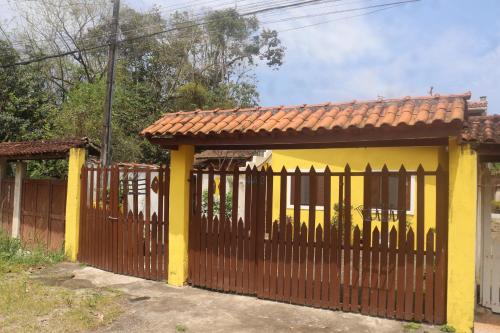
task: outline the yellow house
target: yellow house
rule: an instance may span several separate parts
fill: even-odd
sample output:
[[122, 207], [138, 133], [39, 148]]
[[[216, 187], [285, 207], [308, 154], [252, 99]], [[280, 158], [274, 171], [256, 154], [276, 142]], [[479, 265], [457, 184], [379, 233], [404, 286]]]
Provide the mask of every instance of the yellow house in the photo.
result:
[[[284, 167], [290, 171], [294, 171], [294, 166], [307, 173], [312, 166], [318, 171], [323, 171], [327, 165], [331, 171], [343, 171], [348, 163], [353, 172], [363, 172], [369, 163], [374, 172], [381, 171], [385, 164], [389, 171], [397, 172], [403, 164], [408, 171], [412, 170], [416, 171], [420, 164], [426, 170], [435, 170], [446, 161], [446, 150], [442, 147], [415, 147], [377, 147], [343, 148], [272, 150], [272, 168], [279, 171]], [[425, 183], [425, 203], [426, 225], [424, 229], [435, 228], [435, 185], [435, 179], [426, 176]], [[363, 181], [362, 176], [352, 179], [352, 190], [353, 224], [362, 228], [362, 216], [360, 209], [363, 205]], [[408, 181], [407, 196], [407, 226], [414, 226], [417, 218], [416, 203], [416, 176], [410, 176]], [[289, 186], [287, 196], [287, 216], [293, 216], [293, 204], [291, 200], [291, 179], [288, 179]], [[372, 214], [372, 229], [376, 226], [380, 229], [379, 215], [381, 210], [379, 206], [378, 212], [374, 207]], [[389, 191], [391, 194], [397, 192], [397, 177], [390, 177]], [[301, 204], [301, 221], [308, 221], [308, 213], [309, 207]], [[319, 209], [316, 215], [317, 222], [321, 224], [324, 219], [323, 207], [318, 207]], [[331, 214], [335, 214], [334, 207], [339, 202], [337, 194], [332, 192], [333, 202]], [[278, 218], [279, 196], [274, 196], [275, 217]], [[397, 205], [395, 194], [391, 199], [390, 205], [395, 209]], [[377, 196], [380, 185], [378, 182], [371, 191]], [[317, 197], [321, 197], [324, 193], [320, 187]], [[331, 188], [338, 188], [338, 180]], [[275, 184], [275, 191], [278, 191], [279, 184]], [[302, 199], [307, 201], [306, 192]], [[307, 176], [303, 181], [307, 183]]]
[[[279, 107], [183, 112], [167, 114], [142, 132], [150, 141], [171, 150], [171, 178], [168, 283], [180, 286], [188, 282], [192, 285], [280, 300], [288, 302], [399, 319], [451, 325], [461, 332], [473, 331], [476, 281], [476, 260], [481, 260], [480, 239], [477, 229], [479, 175], [486, 162], [500, 161], [499, 118], [484, 115], [484, 107], [469, 101], [471, 93], [454, 95], [414, 97]], [[192, 170], [194, 152], [208, 149], [266, 149], [273, 153], [264, 170]], [[233, 213], [227, 212], [227, 221], [215, 222], [212, 216], [205, 216], [199, 209], [201, 181], [204, 177], [229, 180], [244, 179], [245, 187], [244, 199], [233, 192]], [[218, 251], [212, 252], [211, 237], [216, 234], [219, 241]], [[238, 200], [245, 200], [243, 215], [234, 210]], [[219, 269], [225, 280], [212, 280], [210, 273]], [[219, 267], [203, 256], [219, 254]], [[240, 266], [240, 258], [247, 266]]]

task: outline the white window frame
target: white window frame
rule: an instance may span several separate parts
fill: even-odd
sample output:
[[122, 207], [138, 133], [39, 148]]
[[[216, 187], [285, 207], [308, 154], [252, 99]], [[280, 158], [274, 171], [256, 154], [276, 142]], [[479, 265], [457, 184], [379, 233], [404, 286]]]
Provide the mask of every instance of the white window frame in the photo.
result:
[[[287, 176], [287, 187], [286, 208], [289, 209], [294, 209], [295, 206], [291, 202], [291, 178], [294, 176]], [[324, 205], [316, 205], [316, 210], [320, 211], [324, 211]], [[310, 206], [308, 205], [300, 205], [300, 210], [308, 210]], [[310, 168], [307, 169], [299, 168], [300, 171], [304, 173], [309, 173], [310, 169]], [[323, 169], [315, 169], [316, 172], [323, 172], [325, 171], [324, 167]], [[287, 169], [287, 172], [295, 172], [296, 169]]]
[[[407, 215], [414, 215], [415, 209], [414, 197], [415, 195], [416, 178], [413, 174], [410, 177], [410, 209], [405, 211]], [[294, 205], [291, 202], [291, 178], [294, 176], [287, 176], [287, 185], [286, 208], [289, 209], [294, 209]], [[324, 211], [324, 205], [316, 205], [316, 210], [320, 211]], [[309, 205], [300, 205], [300, 210], [309, 210]], [[311, 169], [305, 169], [299, 168], [300, 172], [308, 173]], [[396, 214], [397, 210], [392, 209], [388, 211], [392, 214]], [[382, 209], [372, 208], [372, 214]], [[318, 172], [324, 172], [326, 169], [314, 169]], [[287, 172], [291, 172], [293, 173], [296, 169], [287, 169]], [[389, 172], [398, 172], [398, 170], [389, 170]], [[375, 170], [373, 172], [380, 172], [383, 170]]]
[[[405, 211], [407, 215], [414, 215], [415, 210], [414, 197], [415, 196], [414, 192], [416, 184], [416, 176], [412, 175], [410, 177], [410, 209]], [[374, 213], [378, 211], [381, 212], [381, 208], [372, 208], [371, 210], [373, 214]], [[387, 210], [392, 214], [397, 214], [397, 210], [393, 209], [389, 209], [391, 210]], [[371, 172], [375, 172], [379, 173], [383, 171], [381, 170], [374, 170]], [[399, 172], [399, 170], [389, 170], [389, 172]]]

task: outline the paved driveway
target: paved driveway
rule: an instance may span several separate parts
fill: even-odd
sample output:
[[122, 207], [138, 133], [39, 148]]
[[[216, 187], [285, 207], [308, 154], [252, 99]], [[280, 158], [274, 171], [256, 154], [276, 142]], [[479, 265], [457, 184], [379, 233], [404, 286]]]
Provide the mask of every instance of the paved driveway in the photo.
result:
[[154, 282], [105, 272], [94, 268], [65, 263], [54, 268], [74, 275], [74, 284], [85, 286], [110, 287], [121, 290], [127, 295], [127, 312], [110, 326], [100, 331], [107, 332], [257, 332], [348, 332], [352, 333], [385, 332], [390, 333], [403, 332], [423, 332], [434, 333], [440, 331], [435, 327], [425, 326], [416, 330], [405, 330], [402, 322], [348, 313], [318, 309], [262, 300], [253, 297], [219, 293], [190, 287], [178, 288], [172, 287], [160, 282]]

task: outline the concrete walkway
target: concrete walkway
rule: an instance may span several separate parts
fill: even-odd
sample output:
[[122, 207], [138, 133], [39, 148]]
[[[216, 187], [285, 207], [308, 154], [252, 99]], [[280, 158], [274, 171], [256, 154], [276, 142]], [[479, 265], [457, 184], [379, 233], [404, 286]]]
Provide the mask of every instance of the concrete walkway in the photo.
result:
[[100, 331], [103, 332], [246, 332], [339, 332], [362, 333], [382, 332], [387, 333], [406, 332], [435, 333], [440, 331], [437, 327], [425, 326], [414, 330], [405, 329], [402, 322], [336, 311], [331, 311], [262, 300], [253, 297], [219, 293], [190, 287], [178, 288], [172, 287], [160, 282], [154, 282], [110, 273], [89, 267], [84, 267], [74, 264], [65, 263], [54, 267], [58, 270], [74, 274], [73, 285], [104, 287], [111, 287], [123, 291], [128, 297], [127, 312], [110, 326]]

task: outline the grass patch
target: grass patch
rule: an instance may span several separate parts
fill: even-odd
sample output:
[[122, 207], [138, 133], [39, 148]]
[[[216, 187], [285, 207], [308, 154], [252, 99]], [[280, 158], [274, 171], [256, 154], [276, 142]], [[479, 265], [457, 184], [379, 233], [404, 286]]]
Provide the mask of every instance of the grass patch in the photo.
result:
[[455, 333], [456, 331], [456, 329], [452, 326], [448, 325], [444, 325], [440, 327], [440, 331], [442, 332]]
[[35, 280], [29, 278], [27, 273], [6, 274], [0, 281], [0, 326], [3, 332], [75, 332], [92, 329], [109, 324], [123, 312], [123, 298], [120, 292], [108, 289], [87, 289], [73, 290], [57, 286], [47, 286]]
[[31, 278], [30, 267], [45, 267], [63, 261], [65, 257], [63, 251], [48, 252], [43, 246], [38, 246], [28, 249], [24, 248], [19, 240], [10, 238], [0, 231], [0, 332], [75, 332], [94, 329], [98, 327], [107, 325], [123, 313], [124, 309], [124, 297], [120, 292], [105, 288], [70, 289], [59, 286], [49, 286], [39, 280]]
[[19, 239], [9, 237], [0, 229], [0, 274], [7, 273], [20, 272], [35, 266], [45, 266], [64, 261], [65, 257], [63, 250], [55, 251], [49, 251], [42, 245], [36, 245], [28, 249], [24, 247]]
[[406, 331], [411, 331], [420, 329], [422, 326], [421, 324], [413, 322], [409, 322], [404, 324], [403, 327], [405, 330]]
[[181, 324], [177, 324], [176, 327], [176, 332], [185, 332], [187, 329], [185, 325]]

